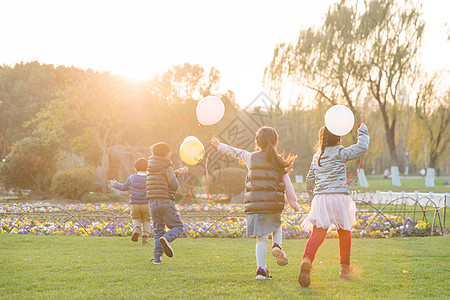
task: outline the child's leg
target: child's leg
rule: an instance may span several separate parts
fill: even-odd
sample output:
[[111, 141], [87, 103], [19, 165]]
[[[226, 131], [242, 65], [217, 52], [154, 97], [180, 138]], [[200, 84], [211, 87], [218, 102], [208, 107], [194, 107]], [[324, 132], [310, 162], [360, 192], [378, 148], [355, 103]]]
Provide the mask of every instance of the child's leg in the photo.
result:
[[163, 256], [164, 250], [159, 240], [160, 237], [164, 236], [165, 232], [165, 225], [159, 213], [158, 208], [156, 201], [151, 201], [150, 204], [150, 211], [151, 217], [153, 221], [153, 225], [155, 233], [155, 244], [153, 253], [154, 255], [154, 260], [156, 261], [160, 261], [160, 258]]
[[131, 238], [131, 239], [133, 242], [137, 242], [138, 241], [141, 230], [141, 219], [140, 206], [137, 204], [131, 204], [131, 215], [133, 227], [133, 232]]
[[280, 246], [281, 246], [282, 242], [282, 230], [281, 226], [280, 226], [277, 231], [273, 232], [272, 235], [272, 242], [274, 245], [276, 244]]
[[351, 241], [351, 232], [348, 230], [338, 229], [337, 231], [339, 236], [339, 240], [340, 260], [340, 264], [350, 264]]
[[281, 266], [288, 264], [288, 260], [286, 255], [284, 251], [283, 251], [281, 247], [282, 239], [282, 230], [281, 225], [276, 231], [272, 233], [272, 239], [273, 243], [272, 250], [272, 255], [277, 258], [277, 264]]
[[133, 229], [135, 230], [139, 230], [140, 233], [141, 225], [141, 221], [140, 208], [138, 204], [131, 204], [131, 214]]
[[256, 253], [257, 267], [266, 270], [266, 253], [268, 241], [268, 235], [266, 235], [262, 236], [256, 237]]
[[308, 256], [312, 263], [313, 259], [314, 260], [316, 252], [324, 240], [328, 229], [318, 228], [315, 225], [313, 228], [312, 234], [308, 240], [306, 244], [305, 249], [303, 256], [303, 257]]
[[150, 232], [151, 224], [151, 220], [149, 206], [150, 205], [144, 204], [141, 209], [142, 213], [142, 220], [143, 228], [142, 226], [143, 231], [143, 235], [144, 237], [148, 237]]
[[169, 206], [165, 207], [163, 215], [164, 221], [166, 225], [170, 230], [165, 233], [164, 236], [166, 238], [168, 242], [172, 242], [173, 241], [178, 237], [183, 234], [183, 224], [173, 201], [170, 201]]

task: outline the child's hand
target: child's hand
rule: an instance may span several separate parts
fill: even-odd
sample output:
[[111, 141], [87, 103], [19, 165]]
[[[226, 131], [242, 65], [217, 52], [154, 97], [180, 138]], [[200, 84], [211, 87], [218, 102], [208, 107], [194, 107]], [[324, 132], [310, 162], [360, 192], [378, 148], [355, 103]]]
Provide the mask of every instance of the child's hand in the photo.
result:
[[300, 207], [297, 202], [296, 205], [292, 208], [297, 212], [301, 211], [300, 210]]
[[211, 144], [216, 148], [217, 148], [220, 142], [219, 141], [216, 137], [213, 137], [211, 141]]
[[177, 174], [182, 173], [187, 173], [188, 171], [188, 167], [187, 165], [183, 167], [178, 169], [177, 171], [176, 169], [176, 172]]
[[363, 123], [361, 123], [360, 128], [364, 128], [367, 129], [367, 126]]
[[114, 179], [109, 181], [111, 182], [110, 183], [111, 187], [114, 187], [114, 183], [117, 181]]

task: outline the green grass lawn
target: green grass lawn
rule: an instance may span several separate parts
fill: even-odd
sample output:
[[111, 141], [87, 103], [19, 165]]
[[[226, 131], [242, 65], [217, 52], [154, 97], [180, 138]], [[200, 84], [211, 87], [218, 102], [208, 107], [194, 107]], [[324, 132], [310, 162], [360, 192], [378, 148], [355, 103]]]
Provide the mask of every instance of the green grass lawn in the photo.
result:
[[[448, 185], [444, 185], [444, 178], [440, 177], [435, 179], [435, 187], [425, 187], [425, 178], [406, 178], [400, 177], [400, 179], [402, 186], [398, 187], [393, 185], [391, 180], [384, 179], [379, 176], [366, 176], [370, 187], [362, 187], [358, 185], [354, 186], [349, 186], [350, 190], [356, 190], [364, 192], [377, 191], [377, 190], [384, 191], [413, 191], [426, 192], [430, 191], [437, 192], [450, 192], [450, 188]], [[297, 192], [302, 192], [302, 191], [306, 192], [306, 183], [293, 183], [293, 184]], [[352, 178], [358, 178], [355, 174]]]
[[352, 188], [363, 191], [374, 191], [378, 190], [383, 191], [425, 191], [446, 192], [450, 192], [450, 187], [444, 185], [444, 179], [441, 177], [435, 179], [435, 187], [425, 187], [425, 178], [404, 178], [400, 177], [400, 179], [402, 186], [398, 187], [396, 186], [392, 186], [392, 182], [390, 179], [388, 180], [378, 177], [368, 176], [367, 179], [370, 187], [364, 187], [356, 186]]
[[301, 288], [297, 282], [299, 264], [306, 240], [285, 240], [283, 246], [290, 260], [287, 266], [279, 267], [272, 256], [268, 256], [268, 267], [274, 279], [270, 281], [258, 282], [253, 279], [256, 272], [254, 252], [255, 244], [254, 239], [180, 239], [174, 242], [175, 257], [170, 259], [165, 256], [163, 265], [154, 265], [150, 262], [153, 246], [133, 243], [127, 238], [111, 238], [68, 236], [34, 236], [1, 234], [0, 239], [0, 298], [22, 299], [27, 298], [47, 299], [52, 298], [180, 298], [287, 299], [312, 298], [322, 299], [337, 298], [382, 299], [450, 299], [450, 289], [448, 282], [450, 275], [450, 236], [440, 237], [378, 239], [353, 239], [352, 258], [356, 270], [349, 280], [339, 278], [338, 243], [336, 239], [326, 240], [318, 252], [312, 273], [312, 282], [310, 288]]

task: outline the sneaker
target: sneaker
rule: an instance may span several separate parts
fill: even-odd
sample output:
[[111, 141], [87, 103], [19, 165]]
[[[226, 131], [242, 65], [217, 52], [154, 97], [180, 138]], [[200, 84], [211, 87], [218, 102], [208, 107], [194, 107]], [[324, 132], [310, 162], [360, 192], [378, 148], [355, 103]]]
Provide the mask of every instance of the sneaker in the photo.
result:
[[142, 239], [142, 245], [145, 245], [149, 243], [148, 238], [148, 236], [143, 236]]
[[131, 239], [133, 242], [138, 242], [139, 237], [140, 233], [140, 229], [139, 227], [135, 227], [133, 230], [132, 236]]
[[344, 278], [348, 278], [354, 271], [354, 269], [352, 265], [350, 264], [341, 264], [341, 266], [340, 277]]
[[257, 271], [257, 274], [255, 278], [257, 280], [265, 280], [272, 279], [272, 277], [269, 273], [268, 269], [264, 270], [263, 268], [259, 267]]
[[169, 257], [173, 257], [174, 253], [173, 254], [173, 250], [170, 244], [165, 237], [161, 237], [159, 240], [164, 249], [164, 253]]
[[302, 261], [301, 263], [300, 270], [301, 268], [300, 273], [298, 277], [298, 281], [301, 286], [304, 287], [308, 287], [310, 284], [310, 272], [312, 264], [310, 258], [307, 256], [305, 256]]
[[161, 257], [163, 256], [159, 257], [159, 259], [155, 259], [153, 260], [153, 264], [159, 265], [157, 264], [162, 264], [162, 261], [163, 257]]
[[280, 245], [276, 244], [274, 244], [272, 248], [272, 255], [277, 258], [277, 263], [279, 266], [283, 266], [288, 264], [288, 260], [285, 253], [282, 249]]

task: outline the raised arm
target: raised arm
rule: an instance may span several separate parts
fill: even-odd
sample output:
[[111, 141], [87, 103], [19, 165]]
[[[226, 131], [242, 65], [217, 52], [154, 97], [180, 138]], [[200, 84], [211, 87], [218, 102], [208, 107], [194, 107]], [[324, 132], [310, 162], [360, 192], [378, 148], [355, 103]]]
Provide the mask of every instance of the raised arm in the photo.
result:
[[213, 146], [215, 146], [220, 153], [226, 154], [231, 156], [236, 159], [242, 159], [242, 160], [248, 168], [250, 160], [251, 154], [251, 153], [245, 150], [235, 148], [226, 144], [221, 143], [215, 138], [213, 138], [212, 141]]
[[115, 188], [121, 191], [125, 191], [129, 189], [129, 187], [131, 184], [131, 176], [127, 178], [126, 182], [122, 184], [116, 181], [115, 183], [114, 181], [114, 188]]
[[339, 153], [341, 158], [344, 162], [357, 158], [365, 154], [366, 151], [368, 150], [370, 137], [369, 136], [367, 127], [362, 123], [358, 130], [357, 143], [351, 146], [346, 148], [342, 148]]

